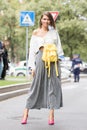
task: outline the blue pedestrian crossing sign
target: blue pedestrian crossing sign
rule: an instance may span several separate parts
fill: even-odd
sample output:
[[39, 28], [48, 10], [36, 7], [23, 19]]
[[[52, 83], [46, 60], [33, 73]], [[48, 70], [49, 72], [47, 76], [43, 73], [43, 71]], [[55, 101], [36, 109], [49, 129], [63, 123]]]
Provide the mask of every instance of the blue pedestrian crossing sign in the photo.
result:
[[23, 11], [21, 12], [20, 13], [20, 26], [33, 26], [35, 22], [35, 12], [33, 11]]

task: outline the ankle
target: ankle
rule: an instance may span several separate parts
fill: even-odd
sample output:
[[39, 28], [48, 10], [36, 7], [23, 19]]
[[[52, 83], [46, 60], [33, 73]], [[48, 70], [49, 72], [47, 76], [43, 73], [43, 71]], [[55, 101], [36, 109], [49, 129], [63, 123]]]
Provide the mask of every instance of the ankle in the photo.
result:
[[49, 118], [50, 121], [53, 121], [54, 120], [54, 116], [52, 115], [50, 115]]
[[25, 121], [28, 117], [28, 109], [26, 109], [24, 110], [23, 119], [25, 119]]
[[29, 115], [23, 115], [23, 119], [26, 120], [27, 120], [28, 116]]
[[49, 120], [52, 121], [54, 120], [54, 110], [50, 110], [49, 116]]

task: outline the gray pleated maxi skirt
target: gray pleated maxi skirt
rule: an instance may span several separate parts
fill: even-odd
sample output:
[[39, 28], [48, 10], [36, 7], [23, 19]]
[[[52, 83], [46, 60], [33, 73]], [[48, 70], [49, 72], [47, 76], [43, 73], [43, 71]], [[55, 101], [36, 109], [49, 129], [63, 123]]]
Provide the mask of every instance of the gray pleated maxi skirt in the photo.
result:
[[38, 109], [42, 108], [55, 109], [60, 109], [58, 108], [62, 107], [62, 97], [61, 80], [61, 73], [59, 65], [59, 64], [58, 62], [58, 67], [59, 75], [57, 78], [55, 68], [55, 63], [51, 63], [50, 76], [51, 77], [48, 77], [47, 70], [45, 67], [44, 62], [42, 60], [42, 51], [39, 51], [36, 55], [36, 63], [35, 61], [36, 66], [35, 75], [32, 82], [31, 87], [30, 87], [27, 101], [26, 106], [27, 109]]

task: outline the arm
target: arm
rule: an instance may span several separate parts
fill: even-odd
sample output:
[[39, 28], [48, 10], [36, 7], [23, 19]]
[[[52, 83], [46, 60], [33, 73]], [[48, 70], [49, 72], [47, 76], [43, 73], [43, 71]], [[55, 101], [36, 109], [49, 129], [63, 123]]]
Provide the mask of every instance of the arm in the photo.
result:
[[61, 44], [60, 38], [58, 32], [56, 31], [57, 40], [56, 43], [58, 50], [57, 52], [58, 54], [60, 60], [63, 55], [64, 57], [64, 54]]
[[35, 41], [33, 36], [32, 35], [30, 42], [29, 57], [29, 67], [34, 70], [35, 70], [35, 47], [34, 43]]

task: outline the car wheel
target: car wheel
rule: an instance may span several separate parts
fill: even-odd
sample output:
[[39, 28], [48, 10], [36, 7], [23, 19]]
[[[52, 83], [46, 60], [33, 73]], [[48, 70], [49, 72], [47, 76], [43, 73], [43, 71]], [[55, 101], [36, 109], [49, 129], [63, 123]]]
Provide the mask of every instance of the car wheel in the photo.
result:
[[18, 73], [17, 76], [25, 76], [25, 74], [23, 73]]

